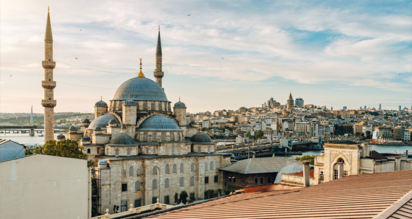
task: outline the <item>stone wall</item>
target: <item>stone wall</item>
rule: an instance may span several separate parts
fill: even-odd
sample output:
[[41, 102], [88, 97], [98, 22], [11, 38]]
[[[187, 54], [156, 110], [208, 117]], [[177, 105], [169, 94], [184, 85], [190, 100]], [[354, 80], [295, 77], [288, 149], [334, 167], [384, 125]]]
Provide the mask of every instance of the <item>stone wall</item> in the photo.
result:
[[134, 105], [128, 106], [123, 105], [122, 108], [122, 118], [123, 124], [130, 125], [136, 125], [137, 117], [137, 106], [132, 106]]
[[[282, 173], [281, 179], [281, 183], [283, 184], [299, 186], [305, 187], [304, 186], [303, 176], [298, 175], [291, 173], [293, 174], [288, 174]], [[318, 184], [315, 178], [310, 177], [309, 180], [310, 187]]]
[[[276, 177], [277, 173], [272, 173], [250, 174], [242, 174], [224, 171], [223, 175], [224, 181], [224, 189], [242, 189], [249, 186], [263, 185], [268, 184], [273, 184], [274, 181]], [[235, 180], [231, 179], [228, 178], [231, 177], [235, 177]], [[257, 179], [257, 184], [256, 182]]]

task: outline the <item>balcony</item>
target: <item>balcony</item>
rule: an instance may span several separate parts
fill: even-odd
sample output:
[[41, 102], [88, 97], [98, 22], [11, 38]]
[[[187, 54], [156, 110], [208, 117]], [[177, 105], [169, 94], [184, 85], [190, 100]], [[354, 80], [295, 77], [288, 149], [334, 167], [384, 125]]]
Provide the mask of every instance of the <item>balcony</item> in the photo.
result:
[[42, 81], [42, 87], [46, 89], [54, 89], [56, 86], [56, 82], [54, 81]]
[[55, 107], [57, 103], [56, 104], [56, 100], [41, 100], [41, 103], [43, 107]]
[[54, 61], [42, 61], [42, 64], [43, 68], [48, 69], [54, 69], [56, 64]]

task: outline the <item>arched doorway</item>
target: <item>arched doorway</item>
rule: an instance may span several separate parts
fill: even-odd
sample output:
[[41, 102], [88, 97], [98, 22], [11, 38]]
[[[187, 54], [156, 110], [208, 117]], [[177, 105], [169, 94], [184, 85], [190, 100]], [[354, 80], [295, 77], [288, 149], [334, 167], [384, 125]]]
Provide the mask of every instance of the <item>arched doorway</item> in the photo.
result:
[[344, 160], [341, 158], [340, 157], [334, 165], [333, 168], [333, 180], [335, 180], [343, 177], [344, 175]]

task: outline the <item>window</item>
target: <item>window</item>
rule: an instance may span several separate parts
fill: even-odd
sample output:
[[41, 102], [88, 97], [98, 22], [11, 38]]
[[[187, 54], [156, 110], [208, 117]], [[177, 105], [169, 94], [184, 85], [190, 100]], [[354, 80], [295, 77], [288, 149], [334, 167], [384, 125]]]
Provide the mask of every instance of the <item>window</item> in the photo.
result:
[[152, 189], [157, 189], [157, 181], [155, 178], [152, 182]]
[[150, 149], [146, 148], [146, 154], [149, 154], [149, 150]]
[[134, 205], [135, 209], [136, 208], [141, 206], [141, 199], [137, 200], [135, 200]]
[[161, 135], [162, 141], [165, 141], [165, 133], [162, 133]]
[[173, 164], [173, 173], [177, 173], [177, 168], [176, 164]]
[[131, 165], [129, 168], [129, 177], [133, 177], [134, 169]]
[[229, 181], [232, 182], [232, 178], [229, 178]]
[[115, 149], [115, 155], [119, 155], [119, 149]]
[[181, 150], [179, 146], [178, 148], [177, 146], [178, 154], [181, 154]]
[[125, 178], [126, 176], [126, 170], [124, 168], [122, 171], [122, 177]]
[[135, 191], [139, 191], [140, 189], [140, 181], [136, 181], [135, 184]]
[[175, 152], [175, 148], [176, 147], [172, 146], [172, 154], [176, 153]]
[[191, 172], [194, 172], [194, 164], [192, 164], [191, 167]]
[[127, 192], [127, 184], [122, 184], [122, 192]]
[[169, 179], [166, 179], [165, 182], [165, 188], [169, 188]]
[[258, 178], [255, 178], [255, 184], [259, 183], [258, 182]]
[[153, 149], [153, 154], [156, 154], [156, 148]]
[[268, 177], [268, 183], [271, 183], [271, 179], [272, 178]]
[[236, 182], [236, 178], [233, 178], [233, 182], [235, 183]]
[[194, 186], [194, 176], [191, 176], [190, 181], [190, 186]]
[[263, 184], [263, 178], [261, 178], [260, 183]]
[[100, 154], [100, 148], [97, 148], [97, 154]]
[[190, 199], [193, 199], [194, 201], [195, 197], [195, 193], [190, 193]]
[[347, 176], [348, 176], [347, 171], [344, 171], [344, 177]]
[[120, 211], [122, 212], [127, 211], [127, 201], [126, 200], [122, 200], [121, 203], [121, 207]]
[[154, 107], [154, 103], [151, 103], [151, 110], [152, 110], [156, 109]]
[[153, 135], [153, 141], [157, 141], [157, 134], [155, 132]]
[[142, 202], [141, 199], [137, 199], [139, 200], [134, 200], [134, 207], [136, 208], [142, 206]]
[[166, 164], [165, 169], [165, 174], [169, 174], [169, 166], [170, 165]]
[[144, 141], [148, 141], [148, 133], [145, 133], [144, 137]]
[[213, 170], [213, 161], [211, 161], [210, 164], [210, 170]]
[[209, 182], [209, 178], [207, 177], [205, 177], [205, 184], [208, 184]]
[[205, 163], [205, 172], [208, 171], [208, 163]]
[[147, 104], [145, 103], [143, 103], [143, 110], [147, 110]]
[[321, 170], [320, 176], [320, 180], [324, 180], [323, 170], [322, 172]]
[[152, 204], [158, 203], [157, 202], [157, 197], [153, 197], [152, 200]]
[[184, 166], [182, 162], [180, 165], [180, 173], [184, 173]]
[[127, 149], [127, 155], [130, 156], [131, 154], [131, 150], [129, 149]]
[[338, 170], [335, 169], [334, 172], [334, 179], [338, 179]]
[[201, 148], [202, 147], [198, 146], [198, 150], [196, 150], [200, 153], [201, 152]]
[[218, 183], [218, 175], [215, 175], [214, 178], [214, 182], [217, 183]]
[[169, 197], [170, 196], [165, 196], [164, 199], [164, 204], [170, 204]]
[[184, 187], [184, 179], [182, 176], [180, 179], [180, 187]]
[[170, 141], [174, 141], [174, 133], [170, 133]]
[[153, 175], [157, 175], [157, 168], [155, 166], [153, 169]]
[[209, 154], [210, 152], [210, 146], [208, 146], [207, 151]]
[[169, 152], [169, 148], [166, 148], [166, 153], [168, 156]]
[[219, 167], [218, 163], [219, 164], [218, 160], [216, 163], [216, 169], [220, 168]]
[[87, 151], [88, 154], [92, 153], [91, 152], [90, 148], [88, 148]]
[[141, 171], [139, 167], [137, 170], [137, 175], [140, 175], [141, 173]]

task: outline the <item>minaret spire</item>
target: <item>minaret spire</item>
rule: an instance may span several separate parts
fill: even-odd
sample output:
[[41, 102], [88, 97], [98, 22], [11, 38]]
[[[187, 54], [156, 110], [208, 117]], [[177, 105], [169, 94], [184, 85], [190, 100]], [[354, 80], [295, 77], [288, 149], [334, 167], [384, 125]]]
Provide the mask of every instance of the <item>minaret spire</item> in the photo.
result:
[[54, 88], [56, 87], [56, 83], [53, 79], [53, 70], [56, 64], [53, 60], [53, 41], [51, 24], [50, 17], [49, 8], [48, 11], [45, 36], [45, 60], [41, 62], [45, 72], [45, 80], [41, 82], [44, 89], [44, 99], [40, 102], [44, 108], [44, 141], [53, 140], [54, 138], [54, 108], [56, 105], [56, 100], [54, 100]]
[[145, 76], [142, 71], [142, 58], [140, 58], [140, 72], [139, 72], [137, 77], [145, 77]]
[[162, 55], [161, 42], [160, 31], [160, 27], [159, 25], [158, 36], [158, 37], [156, 49], [156, 67], [154, 72], [154, 76], [156, 80], [156, 83], [160, 85], [162, 88], [162, 79], [164, 75], [164, 72], [162, 72]]

